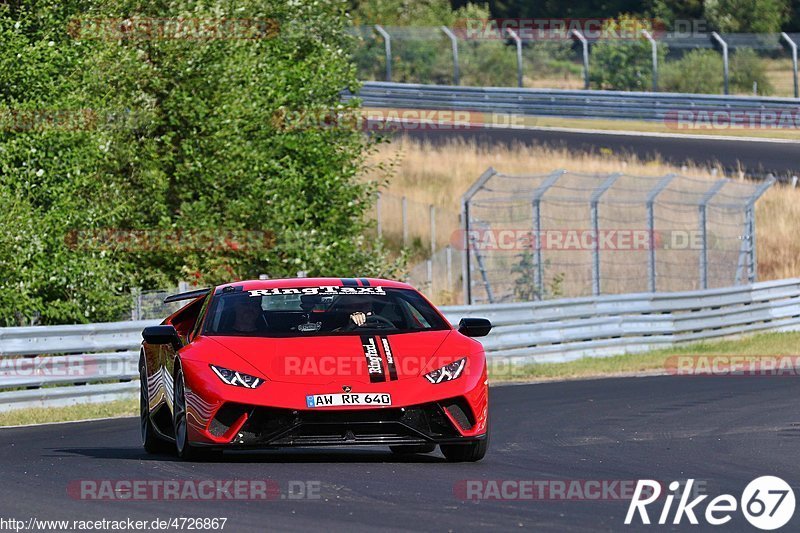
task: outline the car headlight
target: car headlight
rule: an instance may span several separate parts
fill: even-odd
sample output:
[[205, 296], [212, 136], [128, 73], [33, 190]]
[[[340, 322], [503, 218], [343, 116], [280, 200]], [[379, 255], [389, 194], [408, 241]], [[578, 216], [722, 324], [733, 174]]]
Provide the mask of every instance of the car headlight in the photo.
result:
[[255, 389], [263, 383], [263, 379], [240, 372], [235, 371], [225, 368], [213, 365], [209, 365], [212, 370], [225, 384], [243, 387], [251, 389]]
[[462, 373], [466, 365], [467, 358], [465, 357], [426, 374], [425, 377], [430, 383], [435, 384], [453, 380], [459, 377]]

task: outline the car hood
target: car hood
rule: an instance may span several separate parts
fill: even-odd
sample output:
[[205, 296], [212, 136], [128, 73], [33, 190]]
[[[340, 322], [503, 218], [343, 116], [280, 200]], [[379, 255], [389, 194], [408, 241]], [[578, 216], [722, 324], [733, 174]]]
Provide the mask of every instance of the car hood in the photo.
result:
[[373, 383], [414, 378], [450, 362], [448, 360], [436, 365], [437, 353], [454, 332], [450, 330], [381, 335], [377, 334], [316, 337], [296, 337], [280, 338], [217, 336], [209, 337], [237, 355], [258, 370], [270, 380], [306, 384], [325, 384], [344, 379], [357, 383]]

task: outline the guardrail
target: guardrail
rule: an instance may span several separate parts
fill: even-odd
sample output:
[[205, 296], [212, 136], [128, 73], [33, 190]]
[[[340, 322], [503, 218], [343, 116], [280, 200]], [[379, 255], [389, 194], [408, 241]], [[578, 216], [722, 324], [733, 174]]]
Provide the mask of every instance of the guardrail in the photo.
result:
[[[755, 332], [800, 330], [800, 279], [788, 279], [733, 287], [690, 292], [625, 294], [523, 303], [442, 307], [446, 316], [453, 324], [466, 316], [488, 317], [494, 324], [493, 332], [482, 341], [489, 358], [506, 358], [512, 364], [567, 361], [582, 358], [643, 351], [685, 343]], [[60, 406], [82, 402], [101, 402], [133, 395], [138, 388], [137, 363], [141, 329], [158, 321], [131, 321], [127, 322], [71, 326], [0, 328], [0, 411], [32, 406]]]
[[[775, 113], [774, 121], [797, 116], [800, 112], [800, 104], [797, 99], [772, 97], [759, 97], [647, 92], [566, 90], [428, 85], [382, 82], [365, 82], [356, 96], [362, 100], [362, 106], [368, 108], [451, 110], [487, 113], [576, 118], [600, 118], [661, 121], [691, 120], [697, 124], [698, 116], [689, 117], [688, 112], [749, 112], [757, 121], [771, 120], [769, 112]], [[353, 94], [345, 92], [342, 96], [345, 101], [354, 98]], [[726, 120], [751, 120], [731, 115]], [[707, 120], [720, 120], [710, 115]]]
[[78, 403], [98, 403], [129, 397], [138, 390], [138, 368], [139, 347], [143, 327], [158, 324], [160, 320], [147, 320], [77, 325], [0, 328], [0, 411], [26, 407], [62, 406]]

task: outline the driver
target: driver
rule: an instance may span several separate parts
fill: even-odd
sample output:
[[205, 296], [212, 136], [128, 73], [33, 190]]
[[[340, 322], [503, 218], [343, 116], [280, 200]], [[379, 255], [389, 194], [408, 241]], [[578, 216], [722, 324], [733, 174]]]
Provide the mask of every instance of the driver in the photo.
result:
[[362, 326], [367, 322], [367, 317], [373, 314], [372, 302], [371, 298], [356, 295], [348, 296], [342, 310], [350, 313], [350, 320], [357, 328]]
[[236, 305], [234, 309], [234, 321], [232, 327], [234, 332], [246, 333], [258, 331], [260, 328], [259, 319], [265, 322], [263, 318], [263, 310], [261, 306], [261, 298], [246, 297], [240, 300]]

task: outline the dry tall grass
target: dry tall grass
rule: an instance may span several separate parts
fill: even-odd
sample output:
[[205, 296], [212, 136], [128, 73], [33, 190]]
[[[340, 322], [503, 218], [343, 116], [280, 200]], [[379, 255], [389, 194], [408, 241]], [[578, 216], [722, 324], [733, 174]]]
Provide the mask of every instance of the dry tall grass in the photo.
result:
[[[437, 234], [449, 235], [448, 230], [458, 228], [457, 216], [461, 196], [489, 165], [506, 174], [541, 174], [560, 168], [576, 172], [623, 172], [636, 175], [659, 175], [674, 173], [700, 178], [714, 179], [724, 174], [723, 170], [691, 165], [682, 169], [661, 161], [642, 161], [633, 156], [621, 156], [602, 151], [596, 154], [578, 154], [562, 149], [521, 146], [504, 146], [482, 147], [473, 143], [458, 141], [438, 146], [400, 138], [389, 144], [382, 145], [373, 157], [373, 163], [395, 161], [385, 192], [395, 198], [405, 195], [413, 205], [435, 204], [438, 213]], [[776, 184], [757, 204], [757, 250], [760, 280], [800, 277], [800, 190]], [[383, 211], [384, 229], [390, 234], [399, 228], [400, 208], [390, 201], [385, 203]], [[413, 214], [409, 217], [410, 235], [418, 235], [423, 243], [429, 239], [429, 220], [426, 216]], [[388, 176], [377, 168], [365, 174], [365, 179], [382, 181]], [[443, 236], [439, 242], [446, 244]]]

